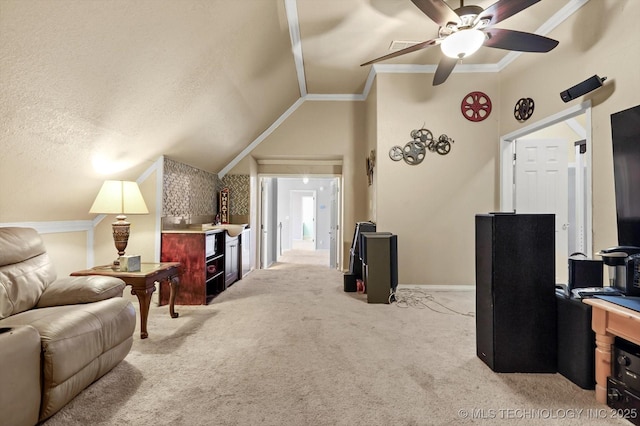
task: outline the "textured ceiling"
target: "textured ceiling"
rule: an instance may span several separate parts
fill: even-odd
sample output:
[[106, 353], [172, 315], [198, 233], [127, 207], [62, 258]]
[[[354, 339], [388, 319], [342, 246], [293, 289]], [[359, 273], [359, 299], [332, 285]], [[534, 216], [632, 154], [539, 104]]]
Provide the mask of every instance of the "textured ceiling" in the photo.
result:
[[[419, 10], [410, 0], [297, 0], [306, 79], [308, 92], [315, 94], [354, 94], [362, 93], [371, 66], [359, 67], [360, 64], [390, 53], [389, 47], [393, 40], [420, 42], [436, 38], [439, 27]], [[542, 0], [524, 11], [501, 22], [495, 27], [530, 32], [535, 32], [556, 13], [572, 1], [566, 0]], [[441, 55], [439, 46], [380, 62], [386, 64], [437, 65]], [[464, 60], [463, 64], [496, 64], [510, 52], [486, 47]], [[493, 4], [496, 0], [467, 0], [464, 5], [476, 5], [485, 8]], [[460, 0], [446, 0], [452, 9], [458, 8], [461, 4]]]
[[[90, 194], [103, 176], [135, 178], [161, 155], [212, 172], [220, 172], [304, 95], [362, 95], [371, 68], [359, 64], [385, 54], [392, 40], [422, 41], [436, 37], [438, 27], [407, 0], [0, 0], [0, 140], [2, 151], [0, 178], [25, 190], [39, 187], [43, 194], [56, 187], [68, 187], [77, 176], [87, 176], [88, 184], [73, 182], [76, 190]], [[533, 32], [566, 4], [585, 0], [543, 0], [522, 13], [500, 23], [501, 27]], [[391, 64], [435, 65], [439, 59], [439, 47], [389, 60]], [[484, 47], [464, 63], [495, 64], [508, 53]], [[35, 167], [52, 177], [45, 182], [31, 171]], [[476, 4], [486, 7], [493, 2], [489, 0], [477, 0]], [[292, 47], [292, 33], [302, 42]], [[459, 0], [450, 0], [451, 7], [459, 7]]]

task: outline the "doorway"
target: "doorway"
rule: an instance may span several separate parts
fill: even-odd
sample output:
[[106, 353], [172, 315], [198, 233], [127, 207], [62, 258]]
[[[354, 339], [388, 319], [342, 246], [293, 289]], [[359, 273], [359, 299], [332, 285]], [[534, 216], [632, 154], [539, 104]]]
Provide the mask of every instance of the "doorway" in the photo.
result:
[[340, 214], [339, 194], [340, 177], [311, 176], [260, 176], [263, 187], [270, 191], [269, 195], [262, 194], [261, 211], [260, 217], [268, 225], [260, 224], [263, 234], [261, 249], [261, 259], [265, 259], [260, 268], [268, 268], [277, 264], [288, 263], [321, 265], [336, 269], [340, 267], [337, 262], [340, 257], [338, 253], [339, 244]]
[[316, 190], [304, 190], [292, 189], [289, 193], [289, 211], [280, 217], [279, 225], [285, 227], [284, 232], [281, 232], [279, 255], [282, 255], [283, 250], [301, 250], [312, 251], [316, 250]]
[[578, 105], [519, 130], [502, 137], [500, 143], [501, 154], [500, 167], [500, 210], [505, 211], [515, 211], [519, 213], [552, 213], [556, 215], [556, 283], [566, 283], [568, 279], [568, 255], [578, 252], [593, 257], [592, 236], [591, 177], [591, 104], [589, 100]]
[[560, 280], [567, 279], [560, 274], [560, 269], [567, 261], [569, 255], [568, 230], [576, 221], [569, 219], [568, 151], [566, 139], [522, 139], [515, 140], [516, 158], [514, 162], [514, 208], [519, 213], [551, 213], [555, 215], [556, 279]]

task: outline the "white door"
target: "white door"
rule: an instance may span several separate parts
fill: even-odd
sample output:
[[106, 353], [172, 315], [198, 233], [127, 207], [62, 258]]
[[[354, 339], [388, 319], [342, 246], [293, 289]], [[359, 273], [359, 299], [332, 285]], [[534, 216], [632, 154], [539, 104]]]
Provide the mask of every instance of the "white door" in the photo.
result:
[[336, 270], [338, 267], [337, 241], [338, 231], [338, 217], [339, 207], [338, 209], [339, 194], [338, 179], [333, 179], [330, 184], [331, 191], [330, 208], [331, 209], [330, 216], [329, 239], [330, 260], [329, 267]]
[[261, 253], [260, 257], [261, 261], [261, 268], [266, 269], [274, 262], [275, 256], [275, 237], [276, 233], [274, 223], [275, 214], [274, 212], [275, 204], [273, 201], [273, 195], [274, 191], [273, 184], [273, 178], [262, 178], [261, 183], [261, 221], [260, 225], [261, 233]]
[[308, 196], [304, 196], [301, 198], [302, 208], [302, 240], [308, 242], [312, 242], [313, 249], [315, 250], [316, 219], [315, 215], [316, 209], [315, 195], [310, 195]]
[[517, 213], [551, 213], [555, 214], [556, 227], [555, 231], [556, 253], [556, 282], [567, 282], [568, 234], [568, 145], [564, 139], [518, 139], [516, 143], [515, 178], [515, 209]]
[[316, 191], [304, 190], [290, 190], [290, 202], [288, 214], [290, 225], [290, 241], [288, 241], [289, 247], [293, 249], [315, 251], [316, 249]]

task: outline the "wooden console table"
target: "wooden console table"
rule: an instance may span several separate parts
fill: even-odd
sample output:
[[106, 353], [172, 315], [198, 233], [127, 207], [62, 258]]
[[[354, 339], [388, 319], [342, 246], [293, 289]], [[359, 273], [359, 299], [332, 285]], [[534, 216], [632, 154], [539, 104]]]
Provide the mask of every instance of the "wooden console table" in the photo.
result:
[[169, 310], [171, 318], [176, 318], [180, 315], [174, 311], [174, 304], [179, 284], [179, 277], [182, 272], [181, 264], [176, 262], [164, 262], [162, 263], [141, 263], [141, 270], [136, 272], [129, 272], [114, 270], [112, 265], [99, 266], [86, 270], [73, 272], [70, 276], [79, 276], [96, 275], [109, 276], [119, 278], [132, 287], [131, 294], [137, 296], [140, 308], [141, 334], [141, 339], [148, 338], [147, 327], [147, 322], [152, 293], [155, 291], [156, 284], [160, 285], [164, 281], [168, 282], [170, 286]]
[[594, 298], [582, 299], [585, 304], [592, 305], [592, 327], [596, 335], [595, 365], [596, 393], [596, 401], [607, 404], [607, 379], [612, 373], [611, 359], [612, 355], [612, 345], [616, 336], [640, 346], [640, 312], [629, 309], [604, 300]]

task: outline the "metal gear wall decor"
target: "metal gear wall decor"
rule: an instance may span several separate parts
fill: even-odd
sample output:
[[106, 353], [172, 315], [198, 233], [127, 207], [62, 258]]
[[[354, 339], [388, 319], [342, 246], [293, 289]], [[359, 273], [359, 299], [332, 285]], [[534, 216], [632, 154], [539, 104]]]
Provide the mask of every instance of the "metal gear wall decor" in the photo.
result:
[[514, 109], [514, 116], [517, 121], [523, 122], [529, 119], [532, 115], [534, 111], [534, 100], [531, 98], [520, 98], [516, 103]]
[[451, 145], [454, 141], [446, 135], [441, 135], [438, 139], [434, 139], [431, 131], [425, 128], [413, 130], [409, 133], [414, 140], [408, 142], [402, 147], [397, 145], [392, 147], [389, 152], [389, 157], [394, 161], [399, 161], [404, 159], [407, 164], [414, 165], [420, 164], [425, 158], [427, 150], [431, 152], [435, 152], [441, 155], [445, 155], [449, 153], [451, 149]]
[[474, 91], [466, 95], [461, 102], [461, 111], [464, 117], [470, 121], [475, 122], [479, 122], [485, 120], [490, 115], [492, 108], [492, 104], [490, 98], [484, 92]]
[[449, 153], [451, 149], [451, 144], [455, 141], [449, 137], [445, 134], [441, 134], [437, 141], [432, 142], [428, 147], [430, 151], [434, 152], [434, 151], [441, 155], [445, 155]]

